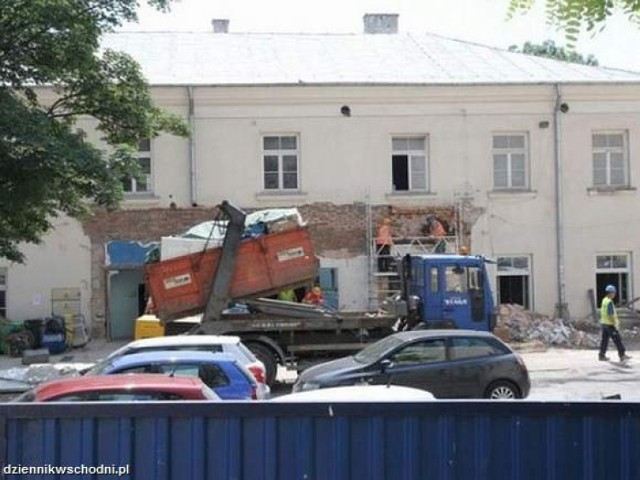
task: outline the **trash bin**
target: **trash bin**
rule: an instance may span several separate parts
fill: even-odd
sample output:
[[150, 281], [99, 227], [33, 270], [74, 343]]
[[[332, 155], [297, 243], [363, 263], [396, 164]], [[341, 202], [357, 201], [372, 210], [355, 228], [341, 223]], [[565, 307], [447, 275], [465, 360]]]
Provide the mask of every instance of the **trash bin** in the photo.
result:
[[7, 337], [11, 334], [23, 330], [24, 326], [22, 322], [12, 321], [3, 317], [0, 317], [0, 352], [7, 354], [8, 352], [8, 347], [6, 341]]
[[33, 348], [37, 349], [41, 347], [41, 334], [42, 330], [45, 320], [42, 318], [38, 318], [36, 319], [29, 319], [24, 321], [24, 325], [25, 329], [29, 331], [33, 334], [35, 341]]
[[40, 342], [42, 348], [47, 348], [51, 354], [55, 354], [63, 352], [66, 348], [65, 339], [65, 329], [64, 318], [60, 317], [47, 317], [44, 321], [41, 331]]

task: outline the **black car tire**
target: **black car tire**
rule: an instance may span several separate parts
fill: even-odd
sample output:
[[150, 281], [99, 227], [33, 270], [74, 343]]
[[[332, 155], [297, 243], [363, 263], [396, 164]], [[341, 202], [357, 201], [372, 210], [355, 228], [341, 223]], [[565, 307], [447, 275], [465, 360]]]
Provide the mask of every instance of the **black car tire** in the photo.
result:
[[484, 397], [488, 399], [494, 399], [498, 400], [503, 399], [517, 399], [521, 398], [520, 390], [516, 385], [511, 382], [504, 380], [494, 382], [487, 387]]
[[246, 346], [248, 347], [258, 360], [264, 364], [265, 368], [266, 381], [267, 385], [271, 386], [276, 382], [278, 362], [275, 353], [270, 348], [258, 343], [248, 343]]

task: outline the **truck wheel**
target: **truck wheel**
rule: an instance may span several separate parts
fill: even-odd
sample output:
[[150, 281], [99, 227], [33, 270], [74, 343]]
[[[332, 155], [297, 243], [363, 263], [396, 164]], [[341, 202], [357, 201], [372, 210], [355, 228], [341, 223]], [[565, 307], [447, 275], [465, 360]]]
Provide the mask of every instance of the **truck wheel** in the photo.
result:
[[276, 382], [278, 364], [277, 357], [271, 349], [259, 343], [250, 343], [246, 345], [259, 360], [264, 364], [266, 372], [266, 381], [269, 386], [271, 386]]
[[485, 398], [490, 399], [502, 400], [509, 399], [517, 399], [521, 397], [519, 390], [514, 384], [508, 381], [496, 381], [487, 388], [485, 392]]

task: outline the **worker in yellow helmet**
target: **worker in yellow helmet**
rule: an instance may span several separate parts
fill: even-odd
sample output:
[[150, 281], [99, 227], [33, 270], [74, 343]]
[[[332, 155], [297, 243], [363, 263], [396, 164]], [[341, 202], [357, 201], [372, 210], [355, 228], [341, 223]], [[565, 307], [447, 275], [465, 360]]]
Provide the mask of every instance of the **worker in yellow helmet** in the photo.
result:
[[623, 362], [629, 360], [631, 357], [625, 353], [625, 348], [623, 344], [618, 330], [619, 326], [619, 320], [617, 314], [616, 308], [613, 301], [617, 293], [617, 288], [613, 285], [607, 285], [605, 288], [606, 295], [601, 304], [601, 322], [602, 334], [599, 353], [599, 361], [605, 361], [609, 360], [606, 354], [610, 337], [613, 341], [617, 348], [620, 361]]

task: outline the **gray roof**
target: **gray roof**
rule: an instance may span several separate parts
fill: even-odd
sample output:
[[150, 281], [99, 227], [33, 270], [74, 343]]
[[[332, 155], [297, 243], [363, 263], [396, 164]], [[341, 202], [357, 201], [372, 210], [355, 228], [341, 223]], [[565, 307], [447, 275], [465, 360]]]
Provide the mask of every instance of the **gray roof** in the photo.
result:
[[106, 35], [102, 46], [129, 53], [140, 63], [149, 82], [153, 85], [290, 85], [297, 84], [320, 85], [445, 85], [572, 83], [640, 83], [640, 73], [581, 65], [516, 53], [428, 34], [272, 34], [188, 32], [125, 32]]

